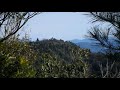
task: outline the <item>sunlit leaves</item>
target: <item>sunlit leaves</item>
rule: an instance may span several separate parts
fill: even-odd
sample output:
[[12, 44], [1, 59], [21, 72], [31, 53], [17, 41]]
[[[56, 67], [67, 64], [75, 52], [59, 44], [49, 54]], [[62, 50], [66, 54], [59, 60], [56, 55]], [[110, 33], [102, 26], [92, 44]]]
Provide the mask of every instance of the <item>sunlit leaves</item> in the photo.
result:
[[[87, 60], [89, 57], [90, 51], [85, 49], [82, 49], [75, 45], [71, 43], [57, 40], [55, 39], [51, 39], [53, 40], [50, 40], [35, 42], [34, 45], [36, 51], [38, 51], [38, 55], [39, 55], [38, 57], [37, 64], [35, 64], [37, 73], [36, 76], [36, 77], [45, 78], [76, 78], [89, 77], [88, 66], [85, 60]], [[37, 47], [37, 50], [36, 49]]]
[[0, 69], [0, 77], [18, 78], [33, 77], [34, 77], [36, 73], [32, 64], [34, 62], [35, 58], [35, 54], [33, 50], [31, 48], [28, 43], [24, 42], [21, 42], [17, 40], [13, 40], [9, 41], [6, 41], [2, 43], [0, 43], [0, 64], [1, 62]]

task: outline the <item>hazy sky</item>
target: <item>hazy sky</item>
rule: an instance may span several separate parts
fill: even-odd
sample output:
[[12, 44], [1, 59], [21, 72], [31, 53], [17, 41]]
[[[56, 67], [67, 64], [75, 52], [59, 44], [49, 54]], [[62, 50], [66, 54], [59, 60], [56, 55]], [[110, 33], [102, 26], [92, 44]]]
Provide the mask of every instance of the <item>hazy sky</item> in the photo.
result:
[[81, 39], [85, 37], [83, 36], [86, 35], [88, 30], [91, 28], [90, 17], [89, 17], [85, 15], [84, 16], [85, 12], [75, 12], [77, 13], [73, 12], [45, 12], [41, 14], [36, 16], [29, 20], [30, 21], [26, 24], [25, 28], [24, 28], [27, 33], [29, 33], [29, 35], [32, 40], [36, 40], [36, 38], [43, 39], [48, 39], [54, 37], [52, 38], [67, 40], [77, 39]]

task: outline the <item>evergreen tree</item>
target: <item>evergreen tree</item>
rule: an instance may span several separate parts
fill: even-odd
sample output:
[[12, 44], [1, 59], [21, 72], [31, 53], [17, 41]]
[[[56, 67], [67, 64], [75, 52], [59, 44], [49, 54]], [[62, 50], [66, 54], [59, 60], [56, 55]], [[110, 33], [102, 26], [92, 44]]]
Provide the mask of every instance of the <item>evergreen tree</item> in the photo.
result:
[[120, 54], [120, 12], [91, 12], [89, 15], [93, 17], [93, 22], [98, 22], [96, 21], [101, 22], [107, 24], [109, 24], [109, 26], [104, 27], [106, 28], [101, 28], [98, 26], [93, 27], [91, 32], [90, 30], [88, 33], [89, 33], [89, 37], [97, 41], [99, 43], [96, 43], [104, 48], [106, 48], [106, 53], [110, 59], [119, 60], [120, 56], [119, 58]]

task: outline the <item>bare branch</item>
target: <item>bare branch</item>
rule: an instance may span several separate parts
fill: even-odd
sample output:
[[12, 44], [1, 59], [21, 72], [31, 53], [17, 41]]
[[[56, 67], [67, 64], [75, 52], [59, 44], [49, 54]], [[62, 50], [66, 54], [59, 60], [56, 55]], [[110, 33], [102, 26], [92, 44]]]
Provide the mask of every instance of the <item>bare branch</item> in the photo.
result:
[[4, 35], [2, 36], [1, 37], [0, 42], [2, 42], [8, 39], [13, 35], [17, 33], [28, 21], [28, 20], [36, 15], [42, 13], [40, 12], [1, 12], [0, 15], [0, 30], [3, 31], [4, 31]]

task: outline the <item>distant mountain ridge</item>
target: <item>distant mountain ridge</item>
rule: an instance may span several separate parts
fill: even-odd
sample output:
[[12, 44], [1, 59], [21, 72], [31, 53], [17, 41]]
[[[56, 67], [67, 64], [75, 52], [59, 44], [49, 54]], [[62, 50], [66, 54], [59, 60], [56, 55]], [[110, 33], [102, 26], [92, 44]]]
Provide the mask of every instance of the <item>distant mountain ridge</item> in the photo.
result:
[[92, 40], [88, 39], [80, 39], [82, 40], [78, 39], [74, 39], [69, 41], [71, 42], [82, 48], [89, 49], [92, 51], [90, 52], [98, 53], [96, 52], [101, 52], [102, 48], [102, 47], [95, 45], [96, 42]]
[[74, 39], [69, 41], [73, 43], [86, 42], [90, 42], [90, 44], [92, 40], [88, 39]]
[[[106, 50], [104, 48], [97, 45], [96, 46], [97, 41], [92, 40], [88, 38], [89, 39], [74, 39], [69, 41], [71, 42], [82, 48], [89, 49], [92, 51], [90, 52], [95, 52], [95, 53], [99, 52], [103, 52], [103, 50]], [[109, 40], [114, 46], [118, 46], [118, 44], [113, 40], [117, 40], [115, 38], [111, 37], [110, 36]]]

